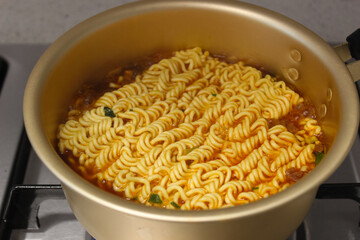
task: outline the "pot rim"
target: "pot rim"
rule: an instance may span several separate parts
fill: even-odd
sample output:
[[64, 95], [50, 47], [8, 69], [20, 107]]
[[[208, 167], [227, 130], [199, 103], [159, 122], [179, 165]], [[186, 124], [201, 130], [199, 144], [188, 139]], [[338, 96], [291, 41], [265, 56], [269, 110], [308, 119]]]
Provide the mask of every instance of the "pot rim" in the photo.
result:
[[[359, 120], [359, 106], [356, 90], [350, 74], [345, 66], [328, 44], [315, 34], [300, 24], [279, 14], [263, 8], [246, 3], [231, 1], [163, 1], [151, 0], [126, 4], [106, 11], [88, 19], [72, 28], [52, 44], [41, 57], [35, 66], [29, 78], [25, 91], [23, 107], [25, 126], [31, 143], [36, 153], [47, 167], [59, 178], [63, 185], [94, 201], [117, 211], [132, 215], [158, 220], [180, 222], [203, 222], [227, 220], [261, 213], [280, 206], [294, 199], [303, 194], [313, 191], [335, 171], [345, 158], [355, 138]], [[248, 204], [229, 208], [204, 211], [180, 211], [150, 207], [124, 200], [93, 185], [85, 180], [63, 162], [54, 149], [45, 134], [40, 120], [41, 112], [40, 103], [43, 89], [47, 78], [52, 68], [65, 52], [89, 34], [108, 24], [146, 12], [166, 10], [177, 8], [199, 8], [214, 11], [224, 11], [230, 14], [246, 14], [250, 17], [260, 19], [265, 22], [286, 30], [289, 34], [302, 36], [301, 40], [311, 44], [312, 48], [320, 53], [322, 59], [326, 59], [326, 66], [333, 66], [332, 75], [342, 80], [339, 90], [340, 100], [342, 105], [339, 132], [330, 150], [320, 164], [309, 174], [288, 189], [262, 200]], [[355, 105], [355, 110], [349, 107]]]

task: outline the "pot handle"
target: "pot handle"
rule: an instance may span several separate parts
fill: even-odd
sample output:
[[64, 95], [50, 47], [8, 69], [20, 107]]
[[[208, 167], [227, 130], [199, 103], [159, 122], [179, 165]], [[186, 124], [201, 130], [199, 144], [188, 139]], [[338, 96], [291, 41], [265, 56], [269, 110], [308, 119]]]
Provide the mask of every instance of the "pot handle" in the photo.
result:
[[336, 46], [333, 47], [336, 52], [345, 63], [351, 74], [355, 82], [359, 80], [360, 80], [360, 27], [346, 38], [346, 42]]
[[318, 199], [351, 199], [359, 203], [360, 205], [360, 183], [334, 183], [332, 184], [321, 184], [319, 188], [316, 197]]

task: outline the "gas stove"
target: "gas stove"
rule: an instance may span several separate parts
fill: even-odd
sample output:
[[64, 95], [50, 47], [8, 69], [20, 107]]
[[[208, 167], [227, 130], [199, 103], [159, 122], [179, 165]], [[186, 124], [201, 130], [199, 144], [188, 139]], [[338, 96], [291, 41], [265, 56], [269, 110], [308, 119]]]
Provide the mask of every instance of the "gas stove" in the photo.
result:
[[[0, 239], [6, 240], [41, 239], [45, 240], [64, 239], [83, 240], [92, 238], [75, 218], [65, 198], [59, 181], [42, 163], [32, 148], [24, 129], [22, 113], [22, 103], [24, 90], [28, 76], [39, 57], [44, 52], [48, 45], [15, 45], [9, 44], [0, 46], [0, 90], [0, 161], [1, 165], [0, 176], [1, 218]], [[360, 239], [360, 131], [354, 144], [345, 161], [335, 173], [321, 186], [311, 209], [306, 218], [296, 231], [287, 240], [308, 240], [312, 239], [345, 240]], [[360, 87], [359, 81], [357, 86], [359, 91]]]

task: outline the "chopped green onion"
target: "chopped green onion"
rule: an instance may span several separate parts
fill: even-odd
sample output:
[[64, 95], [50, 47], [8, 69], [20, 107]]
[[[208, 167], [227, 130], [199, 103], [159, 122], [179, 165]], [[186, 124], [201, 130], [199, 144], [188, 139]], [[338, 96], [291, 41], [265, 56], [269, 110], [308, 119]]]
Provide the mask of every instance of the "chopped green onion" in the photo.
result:
[[147, 201], [151, 203], [162, 204], [162, 201], [159, 195], [157, 194], [152, 193], [150, 196], [149, 201]]
[[312, 137], [307, 137], [305, 138], [305, 142], [308, 144], [312, 144], [318, 141], [317, 137], [315, 136], [310, 136]]
[[215, 97], [218, 95], [216, 94], [210, 94]]
[[112, 110], [113, 109], [109, 109], [111, 108], [105, 106], [104, 108], [105, 116], [111, 117], [112, 118], [116, 117], [116, 116]]
[[315, 152], [315, 158], [316, 156], [315, 161], [315, 165], [318, 165], [323, 158], [324, 156], [324, 152]]
[[176, 208], [178, 208], [179, 210], [180, 206], [178, 204], [173, 201], [169, 203]]
[[260, 188], [258, 187], [253, 187], [252, 190], [258, 190]]
[[132, 107], [130, 110], [129, 108], [129, 111], [133, 111]]
[[194, 148], [186, 149], [184, 151], [185, 156], [186, 155], [198, 147], [192, 147]]

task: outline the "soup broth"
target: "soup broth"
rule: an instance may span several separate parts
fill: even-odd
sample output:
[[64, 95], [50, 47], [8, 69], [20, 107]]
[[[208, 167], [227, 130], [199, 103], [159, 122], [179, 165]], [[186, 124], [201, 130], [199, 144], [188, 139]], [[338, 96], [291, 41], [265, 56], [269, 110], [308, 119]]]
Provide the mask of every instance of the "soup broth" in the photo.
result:
[[147, 58], [129, 66], [119, 67], [108, 74], [101, 83], [89, 83], [79, 91], [69, 109], [67, 119], [59, 126], [58, 137], [58, 150], [63, 159], [82, 176], [99, 187], [123, 198], [147, 205], [173, 209], [192, 210], [221, 208], [244, 204], [265, 198], [284, 190], [299, 180], [311, 171], [324, 155], [323, 133], [316, 116], [314, 107], [308, 99], [262, 69], [247, 65], [242, 61], [226, 61], [226, 57], [214, 56], [198, 47], [172, 53], [158, 54]]

